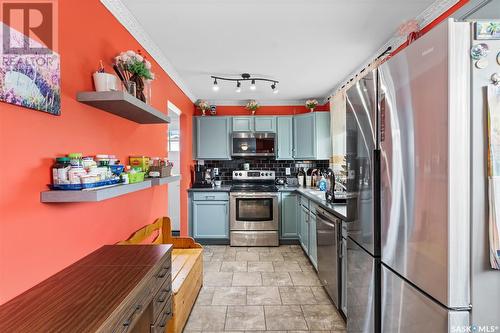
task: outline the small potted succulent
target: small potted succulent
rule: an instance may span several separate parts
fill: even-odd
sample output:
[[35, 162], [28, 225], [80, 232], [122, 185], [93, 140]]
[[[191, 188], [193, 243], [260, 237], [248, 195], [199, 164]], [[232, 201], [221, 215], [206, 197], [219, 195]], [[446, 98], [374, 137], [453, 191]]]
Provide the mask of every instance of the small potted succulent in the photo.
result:
[[206, 112], [212, 109], [211, 108], [209, 104], [209, 103], [204, 100], [198, 100], [196, 104], [197, 108], [201, 110], [202, 114], [202, 116], [206, 116]]
[[317, 107], [318, 103], [319, 102], [315, 99], [310, 99], [306, 101], [305, 106], [306, 108], [310, 110], [310, 112], [313, 112], [316, 107]]
[[246, 104], [245, 108], [250, 111], [251, 111], [252, 116], [253, 114], [254, 116], [256, 112], [259, 107], [260, 107], [258, 103], [254, 100], [251, 100]]
[[[129, 49], [128, 51], [122, 52], [117, 56], [115, 58], [115, 63], [113, 67], [122, 81], [129, 90], [128, 83], [131, 82], [135, 83], [136, 92], [135, 93], [136, 97], [144, 102], [148, 101], [144, 93], [145, 87], [145, 80], [149, 83], [155, 78], [154, 73], [151, 72], [151, 63], [142, 55], [139, 49], [137, 53]], [[150, 93], [147, 90], [146, 93]]]

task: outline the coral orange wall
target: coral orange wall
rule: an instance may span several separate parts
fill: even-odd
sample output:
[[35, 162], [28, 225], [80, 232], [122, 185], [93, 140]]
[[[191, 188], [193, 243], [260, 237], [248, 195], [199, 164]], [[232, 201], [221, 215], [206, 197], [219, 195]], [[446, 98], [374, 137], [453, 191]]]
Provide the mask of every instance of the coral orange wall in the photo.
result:
[[[131, 153], [165, 157], [167, 140], [167, 125], [140, 125], [77, 102], [75, 98], [77, 91], [92, 90], [91, 74], [102, 58], [107, 64], [120, 51], [129, 49], [136, 50], [141, 47], [98, 0], [59, 0], [59, 48], [61, 56], [62, 92], [62, 115], [58, 117], [0, 102], [0, 155], [3, 161], [0, 188], [0, 303], [3, 303], [106, 243], [112, 244], [129, 236], [131, 232], [159, 217], [167, 214], [167, 186], [156, 187], [98, 203], [40, 204], [39, 194], [50, 181], [50, 168], [54, 157], [71, 152], [81, 152], [85, 154], [108, 153], [116, 154], [123, 162]], [[187, 234], [187, 188], [190, 182], [191, 148], [193, 104], [153, 60], [153, 69], [157, 76], [153, 84], [153, 105], [165, 113], [168, 99], [182, 110], [181, 125], [182, 136], [189, 139], [182, 141], [182, 233]]]
[[[257, 110], [256, 115], [289, 115], [305, 113], [310, 111], [303, 106], [262, 106]], [[246, 110], [244, 106], [217, 106], [216, 112], [219, 116], [242, 115], [251, 115], [250, 111]], [[324, 105], [319, 105], [314, 111], [329, 111], [329, 102]], [[200, 111], [196, 109], [196, 115], [201, 115]]]

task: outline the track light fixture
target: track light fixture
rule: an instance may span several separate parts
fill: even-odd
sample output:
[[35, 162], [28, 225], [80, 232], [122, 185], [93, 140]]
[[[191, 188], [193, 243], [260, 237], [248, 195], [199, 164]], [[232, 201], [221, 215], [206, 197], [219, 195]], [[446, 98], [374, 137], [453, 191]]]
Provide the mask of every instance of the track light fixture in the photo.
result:
[[256, 87], [255, 80], [253, 80], [251, 81], [250, 90], [256, 90]]
[[250, 90], [254, 91], [257, 89], [256, 85], [256, 81], [260, 81], [271, 82], [271, 88], [273, 93], [277, 94], [278, 92], [277, 84], [280, 82], [275, 80], [265, 78], [251, 77], [251, 75], [247, 73], [242, 73], [241, 78], [221, 77], [215, 76], [211, 76], [214, 80], [212, 89], [215, 91], [219, 91], [219, 88], [217, 80], [228, 81], [236, 81], [236, 85], [235, 92], [238, 93], [242, 92], [241, 81], [251, 81]]
[[213, 88], [212, 86], [213, 91], [218, 91], [219, 89], [218, 83], [217, 82], [217, 78], [214, 79]]

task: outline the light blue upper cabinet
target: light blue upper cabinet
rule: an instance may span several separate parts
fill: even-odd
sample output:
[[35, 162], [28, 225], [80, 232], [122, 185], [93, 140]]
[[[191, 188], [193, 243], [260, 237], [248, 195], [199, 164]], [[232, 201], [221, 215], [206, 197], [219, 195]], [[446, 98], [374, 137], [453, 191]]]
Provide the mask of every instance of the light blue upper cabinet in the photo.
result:
[[293, 160], [293, 116], [280, 116], [276, 118], [277, 126], [277, 136], [276, 141], [277, 151], [276, 160]]
[[314, 113], [308, 113], [310, 114], [299, 115], [294, 117], [293, 136], [294, 134], [294, 159], [315, 159], [315, 120]]
[[254, 131], [254, 117], [252, 116], [239, 116], [235, 117], [232, 117], [232, 131], [235, 132], [250, 132]]
[[230, 118], [227, 117], [209, 116], [203, 117], [195, 117], [195, 123], [196, 147], [194, 147], [195, 159], [205, 159], [222, 160], [231, 159], [230, 150]]
[[298, 217], [299, 208], [298, 195], [297, 193], [289, 192], [282, 192], [281, 207], [281, 227], [280, 231], [281, 239], [298, 239], [299, 218]]
[[314, 160], [325, 159], [329, 159], [332, 154], [331, 148], [330, 125], [330, 112], [313, 112], [308, 114], [294, 116], [293, 123], [293, 129], [294, 159], [310, 159]]
[[254, 118], [254, 128], [255, 132], [270, 132], [275, 133], [276, 131], [276, 117], [272, 116], [258, 116]]

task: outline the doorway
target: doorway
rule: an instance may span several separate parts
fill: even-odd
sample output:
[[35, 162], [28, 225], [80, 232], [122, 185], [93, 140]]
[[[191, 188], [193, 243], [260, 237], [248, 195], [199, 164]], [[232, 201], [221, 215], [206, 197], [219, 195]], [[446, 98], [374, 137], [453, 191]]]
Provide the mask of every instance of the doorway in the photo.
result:
[[[172, 174], [176, 175], [180, 174], [180, 122], [181, 110], [168, 100], [168, 114], [170, 118], [170, 122], [168, 128], [168, 138], [167, 147], [169, 160], [173, 163]], [[172, 231], [176, 234], [180, 232], [180, 180], [168, 184], [168, 213], [172, 223]]]

